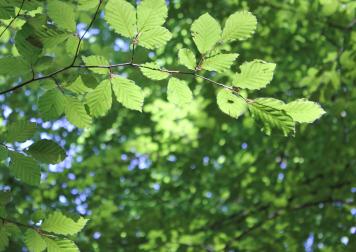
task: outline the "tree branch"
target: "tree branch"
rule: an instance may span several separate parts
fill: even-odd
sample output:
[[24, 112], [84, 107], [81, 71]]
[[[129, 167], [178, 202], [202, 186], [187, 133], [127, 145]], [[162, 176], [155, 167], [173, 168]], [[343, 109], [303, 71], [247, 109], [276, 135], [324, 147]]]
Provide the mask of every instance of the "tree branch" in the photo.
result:
[[1, 217], [0, 216], [0, 220], [5, 224], [6, 223], [10, 223], [16, 225], [16, 226], [25, 228], [34, 230], [35, 231], [41, 235], [47, 236], [50, 237], [64, 238], [68, 239], [68, 237], [64, 235], [60, 235], [45, 231], [39, 227], [33, 225], [21, 223], [21, 222], [16, 221]]

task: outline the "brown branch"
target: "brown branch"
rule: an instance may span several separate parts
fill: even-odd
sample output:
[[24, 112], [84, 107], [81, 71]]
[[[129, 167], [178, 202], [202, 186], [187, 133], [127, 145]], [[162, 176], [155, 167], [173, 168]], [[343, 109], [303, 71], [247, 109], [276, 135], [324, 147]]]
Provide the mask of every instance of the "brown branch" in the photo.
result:
[[26, 0], [22, 0], [22, 4], [21, 2], [20, 8], [19, 10], [15, 16], [9, 23], [5, 28], [0, 34], [0, 39], [6, 31], [7, 30], [8, 30], [15, 20], [20, 16], [20, 12], [21, 12], [23, 7]]

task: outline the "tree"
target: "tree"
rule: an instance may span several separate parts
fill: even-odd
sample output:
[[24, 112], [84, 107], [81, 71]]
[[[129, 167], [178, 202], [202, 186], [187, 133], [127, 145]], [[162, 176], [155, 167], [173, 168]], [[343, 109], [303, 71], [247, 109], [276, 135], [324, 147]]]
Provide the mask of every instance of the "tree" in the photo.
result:
[[351, 233], [355, 233], [353, 212], [354, 196], [351, 183], [355, 177], [355, 152], [351, 145], [355, 137], [355, 120], [350, 115], [356, 107], [353, 90], [355, 51], [354, 41], [355, 5], [352, 1], [299, 1], [293, 4], [276, 1], [235, 2], [195, 1], [166, 2], [162, 0], [144, 0], [136, 5], [124, 0], [48, 1], [0, 0], [0, 41], [1, 45], [0, 72], [3, 118], [0, 152], [2, 172], [0, 248], [16, 251], [25, 245], [31, 251], [75, 251], [79, 248], [84, 251], [298, 251], [309, 246], [305, 241], [313, 239], [312, 249], [323, 251], [344, 251], [355, 247]]

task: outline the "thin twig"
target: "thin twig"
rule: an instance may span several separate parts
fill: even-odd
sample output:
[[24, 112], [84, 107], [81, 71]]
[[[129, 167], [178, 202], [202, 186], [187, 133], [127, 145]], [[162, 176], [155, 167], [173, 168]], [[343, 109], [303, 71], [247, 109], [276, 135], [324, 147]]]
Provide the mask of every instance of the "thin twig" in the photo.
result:
[[23, 7], [26, 0], [22, 0], [22, 2], [19, 10], [15, 16], [9, 23], [5, 28], [0, 34], [0, 39], [6, 31], [7, 30], [8, 30], [15, 20], [20, 16], [20, 12], [21, 12]]
[[85, 31], [79, 39], [74, 56], [74, 57], [70, 65], [46, 75], [36, 78], [34, 77], [34, 73], [32, 79], [29, 80], [19, 84], [7, 90], [0, 92], [0, 96], [1, 95], [14, 91], [23, 87], [33, 82], [45, 79], [51, 78], [56, 75], [69, 69], [73, 68], [74, 65], [77, 58], [79, 54], [80, 46], [83, 39], [92, 26], [95, 20], [98, 15], [101, 5], [104, 1], [100, 0], [94, 15], [90, 23]]

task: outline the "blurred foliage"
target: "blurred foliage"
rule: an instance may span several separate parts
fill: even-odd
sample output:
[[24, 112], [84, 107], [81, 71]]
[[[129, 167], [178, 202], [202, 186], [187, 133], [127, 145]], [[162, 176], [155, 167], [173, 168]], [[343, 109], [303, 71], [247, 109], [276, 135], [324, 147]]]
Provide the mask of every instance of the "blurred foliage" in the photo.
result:
[[[113, 106], [106, 116], [94, 119], [89, 128], [79, 129], [72, 126], [64, 117], [53, 121], [43, 121], [37, 103], [38, 98], [57, 83], [66, 87], [80, 75], [87, 87], [95, 87], [99, 81], [86, 69], [76, 69], [61, 73], [58, 77], [37, 82], [0, 97], [2, 118], [1, 134], [7, 130], [6, 125], [26, 117], [40, 126], [33, 137], [34, 141], [45, 138], [54, 140], [66, 150], [68, 158], [58, 165], [41, 165], [42, 183], [37, 187], [28, 186], [14, 179], [3, 161], [0, 165], [1, 190], [11, 192], [12, 200], [5, 200], [8, 218], [27, 225], [33, 225], [58, 210], [75, 219], [81, 214], [90, 220], [74, 240], [82, 251], [342, 251], [356, 251], [355, 203], [356, 157], [356, 91], [355, 87], [356, 63], [355, 1], [343, 0], [254, 0], [170, 0], [168, 17], [165, 27], [172, 32], [172, 38], [166, 46], [153, 51], [140, 47], [136, 47], [135, 58], [138, 63], [153, 61], [168, 68], [178, 66], [177, 52], [182, 48], [196, 48], [189, 34], [192, 22], [206, 12], [222, 22], [236, 10], [248, 10], [257, 17], [258, 22], [256, 34], [250, 40], [233, 42], [225, 49], [239, 53], [238, 64], [258, 58], [277, 63], [274, 78], [266, 89], [252, 92], [251, 97], [273, 97], [289, 102], [302, 97], [319, 102], [327, 113], [312, 125], [297, 125], [296, 137], [284, 137], [281, 132], [265, 136], [251, 117], [242, 117], [237, 120], [221, 113], [216, 103], [216, 88], [186, 75], [185, 80], [193, 91], [194, 99], [190, 104], [178, 107], [166, 100], [166, 81], [149, 80], [133, 68], [118, 68], [116, 73], [133, 80], [143, 88], [145, 103], [141, 114], [118, 105]], [[131, 55], [127, 41], [109, 28], [101, 13], [90, 31], [92, 35], [84, 38], [81, 48], [81, 56], [99, 55], [109, 59], [110, 63], [130, 61]], [[18, 54], [14, 43], [27, 18], [43, 11], [35, 6], [42, 1], [27, 1], [23, 12], [0, 39], [0, 58]], [[74, 57], [66, 52], [77, 41], [75, 37], [64, 43], [58, 41], [50, 56], [34, 67], [37, 72], [47, 66], [64, 66]], [[60, 1], [80, 4], [75, 13], [79, 27], [90, 22], [98, 0]], [[19, 69], [6, 69], [17, 73], [16, 77], [5, 75], [0, 68], [0, 89], [5, 90], [33, 76], [18, 63]], [[24, 246], [23, 235], [11, 235], [8, 251], [21, 251]], [[234, 78], [230, 71], [211, 77], [222, 83], [230, 83]], [[0, 12], [0, 32], [10, 21], [1, 7]], [[11, 146], [16, 150], [27, 149], [26, 143]], [[22, 1], [14, 0], [13, 5], [19, 8]], [[0, 224], [0, 238], [5, 237], [1, 230], [6, 222]]]

